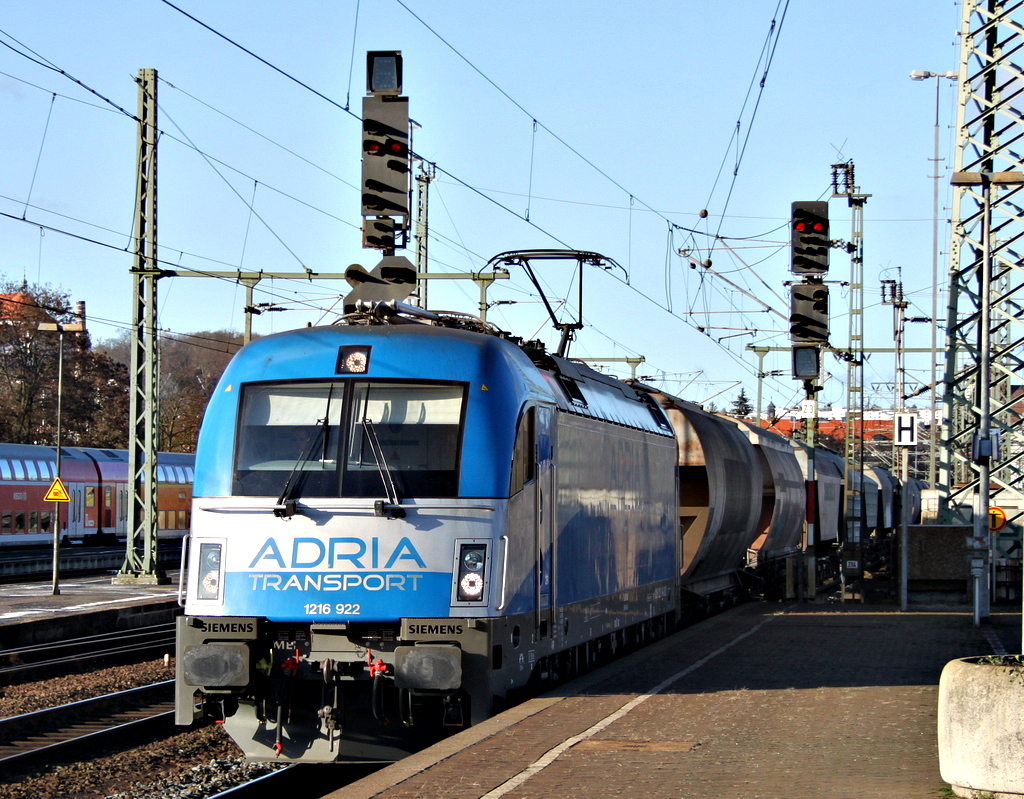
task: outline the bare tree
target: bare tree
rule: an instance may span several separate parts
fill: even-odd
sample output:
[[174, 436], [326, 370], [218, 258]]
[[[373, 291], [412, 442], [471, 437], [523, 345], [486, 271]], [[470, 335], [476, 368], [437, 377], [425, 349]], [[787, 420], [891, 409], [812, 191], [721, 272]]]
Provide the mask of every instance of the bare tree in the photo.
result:
[[[55, 444], [58, 396], [59, 336], [51, 331], [39, 331], [39, 323], [68, 323], [75, 321], [67, 292], [47, 286], [1, 282], [0, 287], [0, 440], [14, 443]], [[127, 372], [105, 356], [92, 350], [89, 333], [64, 333], [64, 380], [61, 401], [64, 442], [70, 445], [105, 447], [124, 447], [127, 433]]]
[[[219, 378], [231, 357], [241, 347], [241, 335], [230, 331], [208, 331], [188, 334], [162, 336], [160, 340], [159, 450], [175, 452], [194, 452], [200, 424], [207, 403]], [[126, 365], [130, 362], [130, 331], [99, 345], [103, 352], [116, 362]]]

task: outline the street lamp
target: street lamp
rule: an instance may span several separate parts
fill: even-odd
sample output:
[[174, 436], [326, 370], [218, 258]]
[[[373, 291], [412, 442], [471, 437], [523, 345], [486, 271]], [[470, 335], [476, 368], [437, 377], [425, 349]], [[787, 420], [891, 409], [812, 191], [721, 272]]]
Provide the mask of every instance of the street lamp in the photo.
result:
[[[61, 420], [62, 408], [63, 341], [65, 332], [85, 332], [84, 303], [79, 303], [76, 312], [79, 321], [70, 324], [56, 323], [38, 323], [37, 327], [38, 331], [53, 331], [58, 332], [58, 373], [57, 396], [56, 437], [56, 482], [60, 482], [62, 453], [62, 424]], [[60, 595], [59, 580], [60, 513], [59, 508], [60, 503], [56, 501], [53, 522], [52, 596]]]
[[939, 284], [938, 283], [938, 225], [939, 203], [939, 97], [940, 77], [955, 81], [958, 77], [958, 73], [952, 71], [941, 73], [918, 70], [910, 72], [910, 78], [917, 81], [935, 78], [934, 162], [933, 225], [932, 260], [932, 308], [931, 351], [930, 432], [928, 481], [931, 488], [935, 488], [936, 480], [936, 458], [938, 443], [938, 430], [936, 422], [937, 398], [937, 368], [938, 348], [937, 341]]

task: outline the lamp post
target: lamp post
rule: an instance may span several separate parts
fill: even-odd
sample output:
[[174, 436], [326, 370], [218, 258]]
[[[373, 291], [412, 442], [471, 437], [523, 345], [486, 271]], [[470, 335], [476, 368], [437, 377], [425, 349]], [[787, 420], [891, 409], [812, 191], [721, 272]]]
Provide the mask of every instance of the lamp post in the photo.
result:
[[[63, 341], [65, 332], [74, 332], [79, 333], [85, 331], [84, 310], [84, 304], [80, 303], [77, 310], [78, 322], [68, 324], [58, 323], [39, 323], [36, 328], [40, 331], [54, 331], [58, 333], [58, 370], [56, 424], [56, 481], [60, 482], [62, 453], [62, 391], [63, 359]], [[53, 532], [52, 596], [60, 596], [59, 577], [60, 516], [59, 509], [60, 502], [54, 502]]]
[[955, 81], [958, 77], [958, 73], [952, 71], [941, 73], [917, 70], [910, 73], [910, 78], [917, 81], [935, 78], [934, 157], [933, 155], [934, 169], [932, 249], [932, 302], [931, 355], [930, 428], [928, 475], [929, 486], [934, 489], [936, 481], [936, 459], [938, 443], [938, 428], [936, 423], [937, 401], [937, 368], [938, 348], [937, 341], [939, 285], [938, 280], [938, 225], [939, 203], [939, 99], [940, 77]]

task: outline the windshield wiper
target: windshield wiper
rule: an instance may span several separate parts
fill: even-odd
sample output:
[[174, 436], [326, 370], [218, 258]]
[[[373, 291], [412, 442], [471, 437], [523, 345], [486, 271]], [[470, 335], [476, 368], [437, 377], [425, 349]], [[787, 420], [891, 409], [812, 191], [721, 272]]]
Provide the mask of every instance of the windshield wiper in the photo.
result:
[[275, 517], [288, 519], [295, 514], [296, 502], [292, 495], [296, 493], [306, 475], [305, 470], [301, 468], [311, 460], [318, 441], [322, 439], [320, 462], [324, 463], [327, 459], [329, 443], [330, 417], [330, 405], [335, 385], [331, 385], [327, 397], [325, 416], [316, 422], [317, 434], [312, 436], [306, 449], [297, 460], [286, 480], [284, 486], [273, 511]]
[[317, 421], [317, 433], [311, 436], [309, 443], [304, 451], [300, 455], [287, 478], [282, 491], [273, 510], [274, 516], [280, 518], [289, 518], [295, 514], [296, 502], [292, 495], [296, 493], [306, 475], [306, 471], [302, 467], [312, 460], [314, 451], [322, 437], [323, 445], [320, 461], [326, 460], [327, 436], [329, 428], [327, 417]]
[[375, 502], [375, 515], [380, 516], [387, 516], [391, 518], [404, 518], [406, 514], [403, 508], [398, 507], [399, 499], [393, 476], [376, 433], [375, 426], [369, 418], [364, 417], [362, 421], [365, 436], [375, 460], [383, 483], [388, 502], [379, 501]]

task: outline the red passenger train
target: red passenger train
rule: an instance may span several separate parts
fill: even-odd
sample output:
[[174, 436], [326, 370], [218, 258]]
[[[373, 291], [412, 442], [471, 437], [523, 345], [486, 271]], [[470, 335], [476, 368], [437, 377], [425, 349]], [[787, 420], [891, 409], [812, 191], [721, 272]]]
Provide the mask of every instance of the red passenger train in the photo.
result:
[[[29, 546], [52, 543], [55, 507], [58, 509], [61, 540], [66, 543], [106, 544], [125, 539], [131, 487], [128, 472], [128, 454], [126, 450], [62, 447], [60, 478], [71, 501], [57, 503], [43, 500], [56, 477], [56, 447], [9, 444], [0, 444], [0, 546]], [[160, 538], [181, 538], [190, 526], [194, 454], [159, 453], [157, 466], [159, 533]]]

